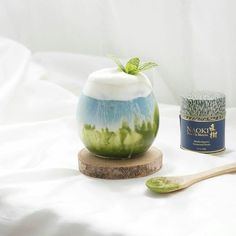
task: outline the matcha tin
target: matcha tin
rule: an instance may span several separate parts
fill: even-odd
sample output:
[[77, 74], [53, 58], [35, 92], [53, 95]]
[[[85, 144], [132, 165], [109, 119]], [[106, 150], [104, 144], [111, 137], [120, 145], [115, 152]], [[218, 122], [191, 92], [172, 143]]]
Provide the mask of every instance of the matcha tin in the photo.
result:
[[86, 83], [79, 100], [77, 111], [77, 120], [79, 128], [79, 133], [82, 141], [89, 151], [100, 157], [114, 159], [120, 159], [131, 158], [148, 150], [155, 138], [158, 130], [159, 122], [159, 116], [157, 103], [153, 94], [152, 86], [146, 75], [141, 72], [135, 75], [128, 74], [115, 68], [108, 68], [94, 72], [90, 75]]
[[221, 93], [216, 92], [204, 91], [197, 91], [188, 94], [181, 97], [180, 123], [181, 139], [181, 148], [199, 152], [208, 153], [213, 153], [223, 151], [225, 148], [225, 113], [226, 115], [225, 106], [225, 95]]

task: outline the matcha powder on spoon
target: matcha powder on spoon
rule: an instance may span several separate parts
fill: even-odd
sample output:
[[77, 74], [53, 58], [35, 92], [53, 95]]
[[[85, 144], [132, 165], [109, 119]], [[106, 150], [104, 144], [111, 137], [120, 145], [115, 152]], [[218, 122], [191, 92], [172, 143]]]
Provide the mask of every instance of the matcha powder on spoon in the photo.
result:
[[165, 177], [156, 177], [149, 179], [146, 183], [146, 185], [151, 191], [159, 193], [166, 193], [178, 190], [181, 187], [180, 184], [176, 183], [177, 182], [172, 181]]

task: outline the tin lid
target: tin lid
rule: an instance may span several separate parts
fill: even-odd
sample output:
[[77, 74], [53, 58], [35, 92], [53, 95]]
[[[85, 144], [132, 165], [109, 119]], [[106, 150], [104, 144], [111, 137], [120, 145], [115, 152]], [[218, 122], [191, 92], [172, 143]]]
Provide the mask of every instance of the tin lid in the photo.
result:
[[202, 120], [217, 119], [221, 119], [225, 117], [225, 96], [223, 93], [207, 91], [195, 91], [182, 96], [181, 97], [181, 108], [180, 112], [181, 116], [182, 116], [189, 119], [198, 119]]

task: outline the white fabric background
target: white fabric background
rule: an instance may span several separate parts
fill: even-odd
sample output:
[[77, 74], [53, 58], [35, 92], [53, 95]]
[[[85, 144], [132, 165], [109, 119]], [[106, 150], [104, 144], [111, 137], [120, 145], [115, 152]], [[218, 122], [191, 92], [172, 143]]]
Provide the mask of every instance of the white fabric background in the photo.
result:
[[[83, 145], [78, 138], [75, 116], [77, 97], [87, 72], [96, 70], [98, 66], [107, 65], [111, 62], [104, 58], [61, 53], [39, 53], [32, 56], [30, 51], [17, 43], [0, 38], [0, 171], [0, 236], [7, 236], [141, 236], [145, 235], [152, 236], [160, 235], [165, 236], [206, 236], [235, 236], [236, 210], [236, 179], [234, 174], [222, 176], [195, 185], [184, 191], [168, 195], [157, 195], [149, 192], [144, 183], [150, 177], [126, 180], [103, 180], [90, 178], [78, 173], [77, 154]], [[228, 108], [227, 113], [226, 139], [227, 151], [218, 155], [207, 155], [181, 150], [179, 146], [179, 106], [160, 104], [161, 123], [157, 138], [154, 145], [162, 150], [164, 155], [164, 164], [158, 175], [173, 175], [188, 174], [204, 170], [235, 161], [236, 117], [236, 108]]]
[[235, 0], [46, 0], [0, 0], [0, 35], [15, 39], [34, 51], [63, 51], [102, 56], [112, 53], [120, 57], [125, 58], [138, 55], [145, 60], [153, 60], [159, 63], [161, 67], [150, 76], [155, 80], [159, 102], [175, 104], [179, 102], [179, 96], [184, 92], [194, 89], [204, 89], [220, 91], [226, 93], [228, 106], [236, 106], [236, 97], [233, 92], [236, 87], [236, 70], [236, 18], [235, 14], [236, 4]]
[[184, 151], [179, 148], [179, 106], [160, 103], [177, 104], [179, 95], [183, 92], [195, 88], [216, 90], [225, 92], [227, 96], [228, 106], [236, 106], [236, 99], [234, 95], [235, 77], [235, 1], [225, 0], [171, 0], [132, 0], [56, 0], [0, 0], [0, 35], [14, 39], [26, 45], [29, 49], [17, 43], [1, 38], [0, 43], [0, 236], [151, 236], [159, 235], [164, 236], [236, 236], [236, 184], [235, 173], [211, 179], [195, 185], [185, 191], [163, 196], [153, 194], [146, 190], [144, 183], [149, 177], [127, 180], [109, 181], [89, 178], [79, 173], [76, 156], [82, 145], [78, 138], [75, 117], [75, 113], [78, 96], [87, 77], [90, 72], [103, 67], [112, 65], [111, 61], [104, 56], [108, 53], [114, 53], [123, 58], [137, 55], [146, 60], [156, 60], [160, 65], [159, 69], [148, 72], [155, 85], [156, 92], [160, 106], [161, 122], [157, 138], [154, 145], [161, 149], [164, 155], [164, 165], [158, 175], [175, 175], [192, 173], [235, 161], [236, 120], [236, 108], [228, 108], [226, 127], [226, 152], [213, 156]]

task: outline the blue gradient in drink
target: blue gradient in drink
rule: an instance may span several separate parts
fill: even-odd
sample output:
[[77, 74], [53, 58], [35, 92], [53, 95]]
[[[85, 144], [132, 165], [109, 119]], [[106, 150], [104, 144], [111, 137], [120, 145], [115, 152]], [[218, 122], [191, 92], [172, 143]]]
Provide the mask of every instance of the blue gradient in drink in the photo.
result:
[[131, 124], [134, 118], [138, 118], [142, 120], [152, 120], [153, 112], [155, 104], [155, 99], [152, 93], [146, 97], [140, 97], [130, 100], [126, 101], [108, 100], [100, 100], [87, 96], [83, 94], [81, 95], [78, 107], [77, 116], [80, 122], [84, 124], [92, 124], [98, 127], [112, 127], [114, 124], [121, 123], [122, 120], [126, 120], [127, 122]]
[[147, 97], [138, 97], [134, 99], [125, 101], [115, 100], [100, 100], [82, 94], [79, 101], [77, 113], [77, 117], [79, 126], [81, 139], [87, 148], [89, 150], [96, 155], [106, 158], [130, 158], [141, 153], [143, 153], [148, 150], [155, 138], [158, 130], [159, 122], [159, 114], [157, 105], [154, 96], [151, 92]]

